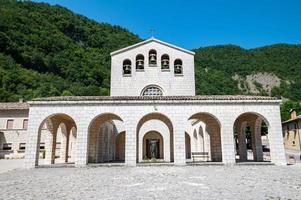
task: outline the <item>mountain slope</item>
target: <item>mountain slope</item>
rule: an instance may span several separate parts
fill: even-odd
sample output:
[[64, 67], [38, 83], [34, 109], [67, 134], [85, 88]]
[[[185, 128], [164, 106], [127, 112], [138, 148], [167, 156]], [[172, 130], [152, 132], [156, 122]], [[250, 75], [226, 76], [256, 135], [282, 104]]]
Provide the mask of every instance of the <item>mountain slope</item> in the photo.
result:
[[[0, 0], [0, 69], [3, 73], [0, 74], [1, 101], [14, 101], [21, 97], [28, 99], [40, 96], [63, 95], [108, 95], [110, 68], [110, 58], [109, 53], [115, 50], [135, 43], [141, 41], [137, 36], [120, 27], [96, 22], [74, 13], [60, 6], [52, 6], [43, 3], [23, 2]], [[19, 70], [24, 79], [18, 81], [17, 86], [11, 84], [11, 80], [15, 80], [14, 70]], [[34, 81], [26, 84], [25, 80]]]
[[[197, 85], [198, 93], [213, 94], [225, 93], [232, 94], [254, 94], [280, 96], [296, 100], [301, 100], [301, 45], [278, 44], [269, 46], [247, 50], [237, 46], [231, 45], [215, 46], [195, 49], [196, 54], [195, 58], [196, 62]], [[257, 92], [256, 92], [250, 88], [256, 88]]]

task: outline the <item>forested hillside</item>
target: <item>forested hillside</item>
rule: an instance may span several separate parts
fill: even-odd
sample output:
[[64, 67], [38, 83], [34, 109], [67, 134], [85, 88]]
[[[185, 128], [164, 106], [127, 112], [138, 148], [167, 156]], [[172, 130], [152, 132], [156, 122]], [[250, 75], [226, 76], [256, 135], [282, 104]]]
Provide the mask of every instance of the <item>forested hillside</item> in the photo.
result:
[[[76, 14], [61, 6], [51, 6], [45, 3], [21, 2], [13, 0], [0, 0], [0, 101], [16, 101], [20, 98], [27, 100], [37, 97], [46, 96], [69, 95], [105, 95], [109, 94], [110, 74], [110, 52], [138, 42], [142, 40], [136, 35], [121, 27], [94, 21], [80, 15]], [[301, 45], [276, 44], [269, 46], [247, 50], [235, 45], [226, 45], [206, 47], [195, 49], [196, 84], [197, 94], [247, 94], [276, 96], [297, 101], [301, 101]]]
[[[301, 100], [301, 45], [276, 44], [259, 48], [247, 50], [234, 45], [216, 46], [195, 49], [196, 55], [195, 57], [196, 63], [198, 92], [206, 94], [253, 94], [249, 87], [252, 85], [256, 86], [257, 92], [252, 92], [262, 95], [269, 95], [289, 98], [295, 100]], [[255, 74], [259, 74], [254, 79], [252, 83], [245, 78]], [[270, 92], [265, 88], [271, 88]]]
[[108, 95], [110, 75], [110, 52], [135, 43], [141, 41], [137, 36], [120, 27], [96, 22], [79, 15], [73, 13], [65, 8], [58, 6], [49, 6], [48, 4], [27, 2], [20, 2], [4, 0], [0, 0], [0, 92], [0, 101], [15, 101], [22, 96], [26, 100], [41, 96], [66, 95]]

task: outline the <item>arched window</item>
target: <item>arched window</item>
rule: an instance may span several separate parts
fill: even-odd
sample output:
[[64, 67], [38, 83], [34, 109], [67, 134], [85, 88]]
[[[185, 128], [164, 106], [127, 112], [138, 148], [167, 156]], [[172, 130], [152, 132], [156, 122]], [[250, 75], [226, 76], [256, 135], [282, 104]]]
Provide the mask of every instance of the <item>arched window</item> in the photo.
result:
[[162, 55], [161, 60], [161, 69], [165, 70], [169, 69], [169, 65], [170, 61], [169, 60], [169, 56], [167, 54], [163, 54], [165, 55]]
[[174, 74], [181, 75], [183, 74], [182, 61], [183, 60], [177, 59], [174, 61]]
[[141, 54], [140, 54], [136, 56], [136, 70], [143, 70], [144, 68], [144, 56]]
[[156, 66], [157, 62], [157, 54], [156, 50], [150, 50], [149, 53], [149, 65], [152, 66]]
[[131, 75], [131, 61], [128, 59], [127, 59], [123, 61], [123, 75]]
[[163, 94], [162, 90], [157, 86], [153, 85], [149, 86], [147, 86], [142, 92], [142, 96], [162, 96]]

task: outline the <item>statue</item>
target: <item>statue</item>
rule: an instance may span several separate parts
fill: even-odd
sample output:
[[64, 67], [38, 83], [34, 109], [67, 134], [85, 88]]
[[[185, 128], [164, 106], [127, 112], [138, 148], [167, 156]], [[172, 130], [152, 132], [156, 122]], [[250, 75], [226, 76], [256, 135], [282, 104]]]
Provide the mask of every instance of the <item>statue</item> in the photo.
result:
[[157, 152], [157, 140], [150, 140], [150, 149], [151, 159], [156, 158]]

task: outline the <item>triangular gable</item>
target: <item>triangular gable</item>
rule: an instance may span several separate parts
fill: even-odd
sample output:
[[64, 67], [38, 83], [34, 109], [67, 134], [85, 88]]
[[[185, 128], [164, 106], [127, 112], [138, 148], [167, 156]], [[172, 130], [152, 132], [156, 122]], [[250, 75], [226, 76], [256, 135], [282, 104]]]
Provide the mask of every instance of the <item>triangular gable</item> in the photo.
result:
[[151, 38], [136, 44], [129, 46], [113, 52], [109, 54], [112, 56], [116, 55], [129, 50], [136, 48], [151, 42], [156, 42], [158, 43], [174, 49], [184, 52], [188, 54], [194, 55], [195, 53], [192, 51], [187, 50], [177, 46], [164, 42], [153, 37]]

